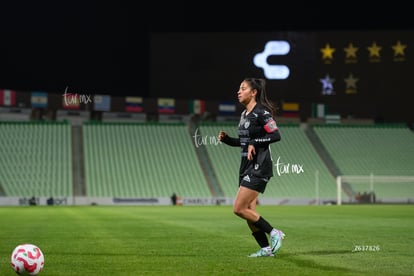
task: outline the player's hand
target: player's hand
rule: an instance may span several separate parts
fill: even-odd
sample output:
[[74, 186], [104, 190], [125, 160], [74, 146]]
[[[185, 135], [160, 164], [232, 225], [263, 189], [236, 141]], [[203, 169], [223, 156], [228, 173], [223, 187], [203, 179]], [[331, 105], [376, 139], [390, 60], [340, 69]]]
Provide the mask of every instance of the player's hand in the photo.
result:
[[255, 147], [253, 145], [249, 145], [248, 148], [247, 159], [249, 160], [253, 160], [253, 158], [256, 153], [255, 151]]
[[225, 136], [227, 136], [226, 132], [222, 131], [220, 131], [218, 135], [218, 140], [221, 141], [223, 140]]

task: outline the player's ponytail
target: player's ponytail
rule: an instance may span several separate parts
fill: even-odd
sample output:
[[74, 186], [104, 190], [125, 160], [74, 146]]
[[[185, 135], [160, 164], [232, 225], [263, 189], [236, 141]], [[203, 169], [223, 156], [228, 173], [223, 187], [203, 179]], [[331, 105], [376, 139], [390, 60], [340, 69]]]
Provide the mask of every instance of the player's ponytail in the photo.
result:
[[277, 108], [275, 104], [270, 100], [269, 100], [267, 96], [266, 85], [266, 80], [261, 78], [246, 78], [244, 81], [248, 82], [251, 86], [252, 88], [257, 90], [257, 92], [256, 101], [262, 105], [271, 112], [272, 116], [276, 116]]

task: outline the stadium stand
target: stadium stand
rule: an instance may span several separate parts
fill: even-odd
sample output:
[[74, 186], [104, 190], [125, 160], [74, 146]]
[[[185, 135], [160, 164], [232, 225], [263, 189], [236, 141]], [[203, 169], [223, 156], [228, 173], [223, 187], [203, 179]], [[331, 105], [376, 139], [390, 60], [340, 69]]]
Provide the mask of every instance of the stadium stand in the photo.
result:
[[[414, 135], [412, 131], [404, 125], [396, 124], [383, 124], [381, 125], [366, 126], [346, 125], [317, 125], [313, 126], [313, 130], [339, 170], [337, 174], [342, 175], [369, 176], [370, 174], [378, 176], [414, 176], [414, 149], [413, 145], [414, 141]], [[401, 195], [409, 195], [414, 196], [414, 185], [404, 183], [399, 185], [398, 183], [392, 183], [392, 185], [381, 185], [376, 188], [377, 197], [401, 197]], [[354, 194], [365, 191], [352, 190]]]
[[372, 173], [376, 175], [414, 175], [414, 169], [411, 164], [414, 164], [414, 147], [412, 146], [414, 141], [414, 136], [411, 130], [404, 126], [397, 125], [369, 126], [345, 126], [347, 125], [335, 126], [320, 125], [312, 127], [334, 161], [340, 169], [340, 173], [346, 175], [368, 175]]
[[72, 189], [73, 183], [72, 178], [71, 135], [71, 125], [65, 122], [0, 122], [0, 168], [0, 182], [5, 196], [72, 196]]
[[184, 123], [180, 123], [85, 123], [83, 127], [83, 140], [85, 159], [85, 175], [86, 191], [88, 196], [143, 197], [168, 197], [174, 192], [183, 197], [209, 197], [211, 194], [198, 162], [195, 150], [191, 143], [191, 138]]
[[[170, 197], [173, 192], [182, 197], [222, 197], [233, 198], [237, 190], [240, 149], [221, 144], [217, 139], [218, 131], [223, 130], [236, 137], [237, 121], [202, 121], [195, 123], [190, 120], [186, 122], [101, 122], [89, 121], [74, 125], [65, 121], [0, 121], [0, 192], [0, 196], [49, 197], [68, 197], [72, 196], [138, 198]], [[286, 199], [318, 199], [322, 201], [336, 199], [336, 176], [341, 175], [359, 175], [414, 176], [413, 131], [404, 125], [370, 124], [361, 125], [288, 123], [282, 122], [279, 126], [283, 140], [271, 145], [275, 174], [267, 188], [265, 196], [269, 198]], [[390, 185], [382, 185], [376, 189], [377, 198], [398, 198], [401, 194], [414, 195], [414, 185], [394, 183]], [[353, 196], [366, 191], [345, 184], [348, 196]]]

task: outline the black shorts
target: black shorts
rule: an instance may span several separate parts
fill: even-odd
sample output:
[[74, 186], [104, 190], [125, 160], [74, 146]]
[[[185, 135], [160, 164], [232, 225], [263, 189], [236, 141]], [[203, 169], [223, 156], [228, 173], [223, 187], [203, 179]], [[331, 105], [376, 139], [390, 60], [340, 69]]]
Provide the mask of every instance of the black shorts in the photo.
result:
[[254, 190], [260, 193], [264, 193], [267, 184], [270, 179], [270, 177], [266, 177], [262, 178], [256, 176], [250, 175], [246, 175], [242, 177], [240, 177], [239, 186], [242, 186], [252, 190]]

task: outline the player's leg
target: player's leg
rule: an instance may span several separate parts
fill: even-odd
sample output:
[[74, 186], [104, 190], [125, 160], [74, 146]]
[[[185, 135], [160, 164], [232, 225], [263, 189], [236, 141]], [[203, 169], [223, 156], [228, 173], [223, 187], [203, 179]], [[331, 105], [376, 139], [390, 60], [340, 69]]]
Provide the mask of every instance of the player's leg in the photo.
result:
[[262, 257], [273, 256], [272, 250], [271, 250], [268, 239], [265, 232], [254, 224], [254, 221], [256, 221], [261, 217], [256, 211], [256, 205], [257, 199], [259, 192], [250, 189], [242, 186], [240, 186], [236, 199], [234, 203], [233, 212], [238, 216], [246, 220], [249, 227], [252, 231], [252, 234], [258, 243], [260, 247], [258, 251], [254, 253], [249, 255], [249, 257]]
[[261, 179], [253, 178], [251, 177], [249, 182], [242, 181], [236, 198], [233, 210], [235, 214], [247, 221], [249, 227], [252, 231], [252, 233], [262, 249], [266, 243], [267, 237], [266, 240], [263, 236], [266, 232], [270, 237], [270, 245], [273, 254], [276, 254], [280, 249], [282, 245], [282, 241], [286, 235], [282, 231], [275, 228], [260, 215], [256, 212], [257, 200], [260, 192], [264, 192], [267, 181], [261, 181]]

